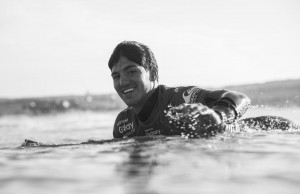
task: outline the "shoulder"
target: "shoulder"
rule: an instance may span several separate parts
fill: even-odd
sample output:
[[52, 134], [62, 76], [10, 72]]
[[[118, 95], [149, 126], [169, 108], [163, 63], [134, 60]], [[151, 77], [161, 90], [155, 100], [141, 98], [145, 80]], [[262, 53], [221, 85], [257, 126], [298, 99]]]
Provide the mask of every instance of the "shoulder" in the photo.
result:
[[114, 125], [113, 134], [114, 138], [122, 138], [124, 135], [125, 134], [129, 132], [133, 129], [133, 110], [130, 106], [119, 113], [116, 118]]
[[132, 111], [133, 111], [132, 107], [127, 107], [127, 108], [121, 111], [117, 116], [115, 122], [115, 124], [119, 125], [120, 121], [120, 120], [128, 118]]
[[172, 106], [173, 105], [176, 105], [184, 103], [203, 103], [205, 98], [205, 97], [210, 90], [208, 90], [195, 86], [185, 86], [173, 87], [169, 87], [163, 86], [164, 92], [170, 97]]
[[194, 87], [197, 88], [194, 86], [183, 86], [174, 87], [170, 87], [163, 85], [159, 85], [158, 87], [160, 95], [161, 94], [170, 96], [177, 95], [181, 95], [185, 92], [194, 92], [192, 91], [190, 90], [194, 90]]

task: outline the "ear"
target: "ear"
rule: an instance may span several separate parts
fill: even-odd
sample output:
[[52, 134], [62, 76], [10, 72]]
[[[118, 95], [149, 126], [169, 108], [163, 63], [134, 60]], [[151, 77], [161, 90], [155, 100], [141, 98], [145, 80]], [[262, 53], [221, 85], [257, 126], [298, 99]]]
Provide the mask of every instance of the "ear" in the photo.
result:
[[156, 79], [156, 73], [152, 70], [150, 70], [150, 80], [154, 82]]

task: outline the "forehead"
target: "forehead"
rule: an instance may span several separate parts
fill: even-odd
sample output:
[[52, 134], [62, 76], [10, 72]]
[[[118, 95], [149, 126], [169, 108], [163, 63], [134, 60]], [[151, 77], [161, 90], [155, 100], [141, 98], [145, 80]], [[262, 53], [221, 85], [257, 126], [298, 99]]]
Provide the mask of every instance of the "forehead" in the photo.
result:
[[143, 68], [143, 67], [134, 62], [129, 60], [125, 57], [121, 56], [117, 63], [112, 67], [112, 72], [123, 71], [121, 70], [127, 69], [132, 67]]

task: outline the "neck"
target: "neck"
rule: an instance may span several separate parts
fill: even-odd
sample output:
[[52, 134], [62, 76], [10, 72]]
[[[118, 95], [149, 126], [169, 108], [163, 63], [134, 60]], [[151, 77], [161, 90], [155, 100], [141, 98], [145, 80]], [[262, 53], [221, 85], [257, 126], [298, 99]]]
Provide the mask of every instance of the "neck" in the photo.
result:
[[149, 100], [150, 96], [151, 97], [155, 90], [158, 86], [158, 82], [153, 82], [152, 88], [146, 95], [142, 102], [141, 103], [140, 102], [138, 106], [134, 106], [132, 107], [135, 113], [138, 114], [139, 114], [145, 105]]
[[158, 88], [154, 89], [149, 97], [148, 97], [146, 102], [145, 102], [140, 110], [137, 115], [138, 119], [142, 122], [144, 122], [148, 120], [150, 116], [153, 111], [158, 100]]

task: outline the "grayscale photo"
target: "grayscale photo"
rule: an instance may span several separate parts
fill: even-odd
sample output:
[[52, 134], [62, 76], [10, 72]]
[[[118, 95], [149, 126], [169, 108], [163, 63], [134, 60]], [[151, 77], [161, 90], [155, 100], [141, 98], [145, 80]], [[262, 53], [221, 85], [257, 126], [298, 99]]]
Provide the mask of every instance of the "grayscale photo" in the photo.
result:
[[300, 194], [300, 38], [300, 1], [294, 0], [140, 0], [0, 0], [0, 133], [0, 194], [165, 194], [275, 194], [279, 193]]

